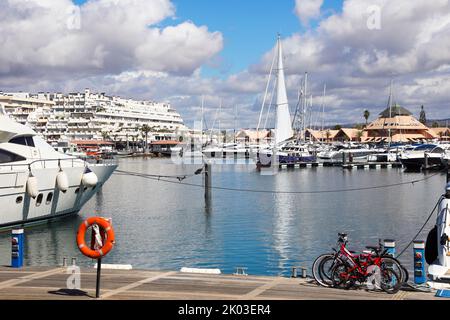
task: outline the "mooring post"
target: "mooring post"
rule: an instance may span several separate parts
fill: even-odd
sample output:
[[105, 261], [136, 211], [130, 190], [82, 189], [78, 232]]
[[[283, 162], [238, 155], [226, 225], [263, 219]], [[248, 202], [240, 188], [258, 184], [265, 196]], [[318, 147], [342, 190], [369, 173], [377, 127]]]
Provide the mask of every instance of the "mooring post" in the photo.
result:
[[423, 169], [427, 170], [428, 168], [428, 161], [429, 163], [428, 159], [428, 155], [425, 151], [424, 156], [424, 167]]
[[385, 239], [384, 242], [384, 246], [388, 254], [392, 256], [393, 257], [395, 257], [396, 249], [396, 245], [395, 240], [391, 239]]
[[426, 282], [425, 261], [425, 242], [423, 241], [414, 241], [413, 247], [414, 253], [414, 280], [415, 284], [422, 284]]
[[212, 181], [211, 172], [211, 165], [207, 162], [205, 162], [204, 169], [204, 188], [205, 198], [208, 199], [210, 195], [211, 185], [211, 179]]
[[344, 151], [342, 155], [343, 157], [343, 164], [345, 167], [346, 163], [346, 155]]
[[23, 266], [24, 250], [24, 230], [22, 229], [14, 229], [16, 230], [12, 230], [12, 237], [11, 241], [12, 245], [11, 258], [11, 267], [14, 268], [20, 268]]

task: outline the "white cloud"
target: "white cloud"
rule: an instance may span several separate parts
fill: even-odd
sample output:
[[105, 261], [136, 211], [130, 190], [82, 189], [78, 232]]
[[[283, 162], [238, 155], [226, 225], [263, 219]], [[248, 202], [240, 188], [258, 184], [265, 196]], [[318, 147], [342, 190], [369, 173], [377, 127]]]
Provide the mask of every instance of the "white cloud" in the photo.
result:
[[[206, 26], [197, 26], [191, 22], [183, 22], [177, 25], [160, 28], [156, 25], [168, 18], [174, 17], [175, 11], [173, 4], [168, 0], [90, 0], [80, 7], [75, 6], [70, 0], [7, 0], [0, 13], [0, 43], [2, 47], [0, 54], [0, 75], [4, 78], [12, 78], [29, 74], [50, 76], [60, 74], [64, 76], [69, 72], [73, 76], [87, 76], [116, 73], [133, 70], [145, 70], [160, 71], [179, 74], [190, 74], [222, 50], [223, 42], [222, 35], [218, 32], [210, 33]], [[79, 23], [70, 24], [78, 19]]]
[[[172, 26], [161, 27], [161, 21], [175, 17], [175, 9], [169, 0], [91, 0], [81, 7], [81, 30], [67, 29], [67, 11], [76, 7], [68, 0], [51, 1], [37, 0], [9, 0], [0, 13], [0, 89], [39, 91], [74, 91], [89, 87], [93, 90], [135, 98], [170, 101], [181, 113], [188, 124], [200, 119], [199, 108], [202, 94], [206, 96], [207, 118], [212, 121], [220, 99], [224, 101], [221, 126], [233, 128], [234, 105], [239, 105], [238, 126], [255, 128], [273, 53], [273, 49], [262, 56], [260, 62], [224, 79], [202, 77], [201, 67], [212, 63], [222, 49], [224, 41], [221, 32], [213, 32], [190, 21], [184, 21]], [[342, 11], [321, 19], [317, 28], [293, 34], [283, 40], [288, 90], [291, 108], [296, 105], [297, 93], [304, 72], [309, 71], [309, 83], [315, 110], [320, 108], [323, 83], [327, 83], [327, 94], [325, 98], [326, 116], [325, 122], [329, 124], [361, 122], [364, 109], [370, 109], [373, 118], [386, 106], [389, 82], [394, 76], [396, 101], [417, 115], [421, 104], [425, 105], [428, 118], [450, 118], [450, 2], [446, 0], [395, 0], [345, 0]], [[308, 8], [309, 1], [296, 1], [296, 12], [303, 23], [320, 17], [321, 0]], [[367, 29], [367, 7], [377, 4], [381, 9], [381, 30]]]
[[309, 21], [316, 18], [320, 17], [320, 9], [323, 3], [323, 0], [296, 0], [295, 3], [295, 12], [299, 18], [303, 25], [308, 25]]

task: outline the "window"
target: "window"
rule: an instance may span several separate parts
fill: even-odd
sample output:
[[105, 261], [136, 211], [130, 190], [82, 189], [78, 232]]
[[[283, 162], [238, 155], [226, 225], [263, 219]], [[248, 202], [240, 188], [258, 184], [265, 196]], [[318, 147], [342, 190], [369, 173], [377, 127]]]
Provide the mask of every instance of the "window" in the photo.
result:
[[36, 200], [36, 207], [39, 207], [41, 205], [43, 198], [43, 194], [41, 194], [43, 193], [39, 194]]
[[5, 150], [0, 149], [0, 163], [5, 163], [21, 161], [27, 160], [25, 158], [10, 152]]
[[23, 197], [22, 196], [18, 196], [16, 199], [16, 203], [18, 204], [22, 203], [23, 199]]
[[18, 136], [20, 137], [16, 137], [10, 140], [9, 143], [17, 144], [27, 146], [33, 147], [35, 146], [34, 144], [33, 137], [31, 136]]
[[46, 202], [46, 203], [48, 206], [51, 202], [53, 197], [53, 193], [51, 192], [50, 192], [47, 197]]

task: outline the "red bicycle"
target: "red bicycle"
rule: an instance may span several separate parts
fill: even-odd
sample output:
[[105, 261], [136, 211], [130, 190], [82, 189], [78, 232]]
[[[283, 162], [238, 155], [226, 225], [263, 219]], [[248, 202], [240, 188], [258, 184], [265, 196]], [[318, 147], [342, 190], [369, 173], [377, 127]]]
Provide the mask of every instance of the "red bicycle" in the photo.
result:
[[353, 287], [358, 283], [362, 284], [367, 282], [368, 278], [379, 271], [380, 279], [380, 286], [383, 291], [392, 294], [398, 292], [402, 284], [400, 276], [396, 271], [394, 271], [390, 263], [387, 263], [380, 247], [368, 246], [367, 248], [371, 250], [371, 253], [364, 253], [357, 255], [352, 253], [343, 245], [341, 245], [338, 263], [333, 267], [331, 279], [334, 287], [349, 289]]

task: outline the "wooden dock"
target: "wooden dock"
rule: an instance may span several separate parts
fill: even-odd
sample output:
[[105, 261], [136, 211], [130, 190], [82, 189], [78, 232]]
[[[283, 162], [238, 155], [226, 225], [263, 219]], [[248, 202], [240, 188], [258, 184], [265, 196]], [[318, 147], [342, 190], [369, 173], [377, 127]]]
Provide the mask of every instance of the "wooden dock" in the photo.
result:
[[[338, 300], [418, 300], [443, 299], [434, 297], [433, 293], [406, 291], [400, 291], [393, 295], [382, 292], [367, 291], [362, 289], [346, 290], [319, 287], [311, 279], [242, 275], [206, 274], [184, 273], [173, 271], [117, 270], [103, 269], [101, 280], [101, 299], [112, 300], [157, 300], [161, 299], [168, 300]], [[73, 290], [67, 289], [67, 280], [71, 275], [65, 267], [50, 268], [46, 267], [26, 267], [19, 270], [8, 267], [0, 267], [0, 300], [95, 300], [95, 292], [96, 270], [92, 268], [82, 268], [80, 275], [80, 290]]]
[[298, 169], [307, 168], [330, 167], [340, 167], [344, 169], [350, 169], [348, 170], [357, 169], [386, 169], [399, 168], [403, 168], [403, 165], [401, 163], [393, 162], [361, 162], [347, 163], [345, 164], [341, 162], [301, 162], [297, 163], [287, 163], [279, 164], [279, 169]]

